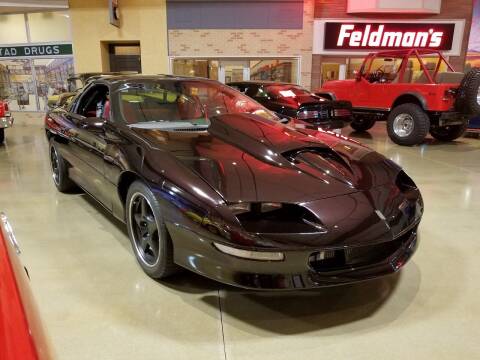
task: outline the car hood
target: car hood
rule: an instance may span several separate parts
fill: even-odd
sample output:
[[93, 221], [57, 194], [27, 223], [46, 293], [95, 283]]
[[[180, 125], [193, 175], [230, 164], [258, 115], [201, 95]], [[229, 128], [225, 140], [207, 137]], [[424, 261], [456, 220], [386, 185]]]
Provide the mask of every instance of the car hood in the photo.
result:
[[212, 118], [208, 131], [167, 131], [153, 126], [149, 129], [133, 129], [154, 147], [168, 151], [179, 163], [197, 174], [228, 202], [247, 201], [263, 201], [297, 203], [349, 194], [383, 185], [394, 181], [399, 168], [379, 154], [368, 148], [345, 137], [321, 132], [306, 130], [299, 131], [274, 121], [270, 121], [254, 115], [246, 114], [227, 114]]
[[278, 98], [273, 102], [279, 105], [298, 110], [301, 107], [305, 105], [317, 105], [328, 104], [330, 100], [323, 99], [316, 96], [312, 94], [313, 95], [303, 95], [292, 97]]

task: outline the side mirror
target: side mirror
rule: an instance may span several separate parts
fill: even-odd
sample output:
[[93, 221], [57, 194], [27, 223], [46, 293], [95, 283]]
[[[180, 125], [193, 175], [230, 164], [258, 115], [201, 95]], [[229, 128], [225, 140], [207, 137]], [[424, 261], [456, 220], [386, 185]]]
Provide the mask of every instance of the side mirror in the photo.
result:
[[93, 117], [86, 117], [84, 118], [83, 118], [79, 125], [80, 125], [80, 127], [87, 130], [100, 131], [104, 129], [105, 121], [103, 118]]

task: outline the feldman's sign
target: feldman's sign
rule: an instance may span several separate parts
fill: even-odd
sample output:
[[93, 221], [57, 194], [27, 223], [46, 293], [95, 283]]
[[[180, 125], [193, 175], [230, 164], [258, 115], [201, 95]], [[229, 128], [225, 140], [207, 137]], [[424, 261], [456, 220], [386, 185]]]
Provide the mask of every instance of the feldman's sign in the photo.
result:
[[455, 23], [362, 23], [354, 22], [350, 23], [330, 22], [325, 22], [324, 50], [364, 50], [387, 49], [418, 48], [425, 48], [441, 50], [451, 50], [455, 27]]
[[43, 57], [65, 55], [72, 55], [72, 44], [43, 44], [41, 45], [35, 45], [13, 46], [6, 46], [0, 47], [0, 58], [23, 57]]

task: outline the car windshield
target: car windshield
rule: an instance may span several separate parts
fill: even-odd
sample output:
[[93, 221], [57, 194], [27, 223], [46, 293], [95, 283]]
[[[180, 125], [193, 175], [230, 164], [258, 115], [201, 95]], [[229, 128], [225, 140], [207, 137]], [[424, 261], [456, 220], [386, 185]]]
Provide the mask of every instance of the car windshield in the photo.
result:
[[261, 116], [268, 119], [279, 120], [274, 114], [253, 100], [239, 92], [222, 84], [213, 81], [191, 80], [161, 80], [127, 84], [119, 90], [120, 111], [125, 121], [129, 124], [136, 124], [143, 127], [147, 123], [156, 123], [155, 127], [179, 127], [191, 125], [201, 125], [208, 126], [210, 117], [224, 114], [249, 113]]
[[294, 98], [300, 96], [313, 96], [310, 92], [303, 88], [299, 86], [291, 85], [270, 85], [265, 87], [267, 92], [269, 96], [287, 98]]

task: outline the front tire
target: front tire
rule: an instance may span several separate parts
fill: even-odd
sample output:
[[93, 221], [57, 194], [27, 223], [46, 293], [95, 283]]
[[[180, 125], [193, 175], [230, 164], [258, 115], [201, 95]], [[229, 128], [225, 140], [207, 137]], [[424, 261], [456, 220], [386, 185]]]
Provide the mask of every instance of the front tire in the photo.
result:
[[387, 131], [390, 138], [393, 142], [400, 145], [409, 146], [416, 145], [422, 143], [427, 135], [430, 128], [430, 120], [428, 116], [419, 105], [412, 103], [405, 103], [394, 108], [389, 115], [387, 121]]
[[0, 145], [4, 143], [5, 138], [5, 134], [4, 130], [6, 129], [2, 128], [0, 130]]
[[160, 204], [150, 189], [142, 181], [135, 181], [130, 187], [127, 195], [126, 206], [126, 216], [128, 232], [135, 256], [142, 269], [151, 277], [155, 279], [161, 279], [169, 276], [176, 272], [177, 268], [173, 260], [173, 245], [165, 225]]
[[354, 130], [358, 132], [362, 132], [366, 131], [370, 129], [374, 126], [376, 122], [375, 118], [369, 117], [355, 117], [353, 121], [352, 121], [350, 125]]
[[444, 142], [452, 141], [462, 136], [465, 132], [467, 128], [467, 124], [463, 124], [461, 125], [454, 125], [442, 127], [433, 128], [430, 130], [430, 134], [436, 139], [440, 141], [446, 141]]
[[68, 165], [58, 151], [58, 150], [52, 137], [50, 141], [49, 154], [53, 180], [56, 187], [60, 192], [65, 193], [71, 192], [71, 191], [76, 189], [75, 183], [69, 178], [68, 173]]

